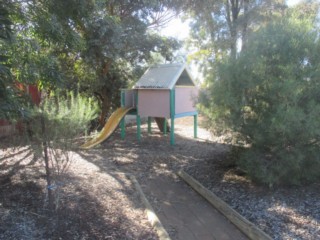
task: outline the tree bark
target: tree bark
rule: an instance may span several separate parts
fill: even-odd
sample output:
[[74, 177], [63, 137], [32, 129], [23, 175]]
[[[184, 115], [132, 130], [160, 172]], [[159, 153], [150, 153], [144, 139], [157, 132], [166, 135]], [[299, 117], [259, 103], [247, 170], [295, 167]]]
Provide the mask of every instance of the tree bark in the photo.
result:
[[43, 141], [42, 143], [43, 147], [44, 159], [45, 163], [46, 177], [47, 182], [48, 198], [48, 205], [50, 213], [51, 214], [53, 213], [54, 209], [54, 195], [52, 187], [52, 183], [51, 170], [49, 165], [48, 146], [46, 130], [46, 126], [44, 117], [42, 114], [41, 119], [41, 125]]
[[[106, 117], [110, 109], [111, 105], [111, 95], [110, 91], [107, 86], [103, 86], [101, 90], [98, 93], [99, 99], [101, 102], [101, 113], [99, 117], [99, 124], [102, 128], [105, 124]], [[100, 76], [101, 79], [106, 79], [107, 75], [109, 72], [112, 62], [112, 60], [110, 59], [106, 59], [108, 60], [102, 62], [101, 67], [98, 72]]]
[[237, 47], [237, 42], [238, 20], [238, 15], [240, 10], [238, 0], [227, 0], [226, 3], [226, 14], [227, 12], [226, 19], [228, 24], [230, 35], [230, 46], [231, 56], [235, 58], [236, 57]]
[[241, 51], [245, 49], [246, 48], [247, 38], [247, 32], [249, 16], [248, 17], [249, 0], [244, 0], [243, 4], [245, 5], [243, 6], [244, 12], [244, 20], [242, 34], [242, 46]]
[[107, 86], [103, 86], [101, 90], [100, 92], [99, 90], [99, 94], [101, 101], [101, 113], [99, 117], [99, 124], [102, 128], [105, 124], [106, 118], [111, 106], [111, 101], [112, 97], [110, 91]]

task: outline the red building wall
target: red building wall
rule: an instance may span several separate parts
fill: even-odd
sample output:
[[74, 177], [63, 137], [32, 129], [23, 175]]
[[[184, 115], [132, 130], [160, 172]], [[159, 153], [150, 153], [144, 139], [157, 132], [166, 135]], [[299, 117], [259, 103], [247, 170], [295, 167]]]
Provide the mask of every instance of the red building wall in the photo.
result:
[[[24, 92], [25, 92], [30, 95], [32, 102], [38, 106], [40, 104], [41, 98], [41, 93], [35, 85], [28, 85], [26, 86], [22, 84], [19, 83], [15, 86], [17, 86], [17, 88]], [[6, 120], [0, 119], [0, 137], [5, 136], [7, 136], [11, 134], [18, 128], [18, 129], [22, 128], [21, 123], [16, 124], [13, 124]]]

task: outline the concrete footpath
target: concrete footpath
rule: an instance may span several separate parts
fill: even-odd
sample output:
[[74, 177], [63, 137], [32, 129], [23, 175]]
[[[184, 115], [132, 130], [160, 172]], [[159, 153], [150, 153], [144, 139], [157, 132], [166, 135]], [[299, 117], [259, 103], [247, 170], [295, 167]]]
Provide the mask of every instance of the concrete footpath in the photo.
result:
[[234, 240], [249, 239], [243, 234], [210, 204], [187, 185], [183, 180], [175, 179], [165, 175], [159, 175], [149, 181], [144, 185], [142, 187], [148, 199], [155, 210], [157, 215], [172, 239], [177, 240]]

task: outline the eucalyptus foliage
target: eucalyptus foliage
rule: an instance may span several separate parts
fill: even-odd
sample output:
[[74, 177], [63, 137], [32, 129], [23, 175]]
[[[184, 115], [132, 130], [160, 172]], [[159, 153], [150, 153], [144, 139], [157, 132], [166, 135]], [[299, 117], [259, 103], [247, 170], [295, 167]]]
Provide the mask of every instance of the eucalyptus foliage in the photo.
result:
[[16, 12], [20, 13], [13, 19], [14, 29], [17, 34], [15, 43], [9, 50], [13, 57], [11, 61], [13, 78], [17, 81], [29, 84], [37, 84], [40, 88], [54, 90], [64, 89], [75, 90], [80, 84], [80, 91], [96, 97], [99, 101], [101, 110], [100, 123], [103, 124], [107, 114], [119, 105], [119, 89], [126, 87], [128, 82], [134, 81], [137, 77], [136, 73], [152, 57], [152, 53], [159, 53], [168, 60], [172, 55], [172, 49], [176, 49], [179, 45], [175, 40], [159, 36], [155, 28], [164, 23], [170, 15], [168, 10], [175, 5], [169, 0], [153, 1], [124, 1], [102, 0], [91, 1], [83, 0], [59, 0], [19, 1], [5, 0], [16, 5]]
[[0, 103], [1, 101], [0, 110], [0, 118], [8, 118], [10, 114], [9, 114], [14, 108], [12, 95], [12, 81], [11, 74], [10, 70], [8, 66], [8, 58], [6, 50], [8, 47], [11, 37], [12, 33], [11, 28], [11, 22], [9, 18], [9, 14], [8, 10], [4, 5], [0, 4]]
[[244, 143], [250, 146], [241, 154], [237, 163], [254, 180], [271, 185], [286, 183], [297, 184], [306, 181], [315, 181], [320, 179], [320, 66], [320, 49], [319, 30], [315, 22], [317, 10], [315, 8], [314, 15], [305, 15], [297, 10], [289, 12], [285, 18], [272, 22], [259, 30], [250, 37], [246, 49], [241, 52], [237, 58], [226, 58], [218, 64], [217, 77], [209, 83], [210, 93], [204, 109], [209, 117], [219, 126], [237, 133], [239, 143]]
[[9, 1], [4, 1], [0, 3], [0, 119], [5, 119], [10, 121], [14, 121], [18, 119], [22, 116], [26, 115], [26, 112], [23, 107], [24, 103], [26, 99], [23, 94], [16, 88], [15, 79], [12, 72], [12, 65], [13, 53], [10, 51], [15, 42], [15, 36], [13, 28], [12, 12], [13, 6]]
[[[136, 80], [138, 70], [151, 58], [152, 52], [157, 52], [169, 59], [172, 54], [171, 49], [177, 48], [178, 44], [175, 40], [157, 35], [156, 27], [167, 21], [170, 16], [169, 8], [173, 7], [171, 1], [164, 0], [158, 1], [118, 1], [108, 0], [86, 1], [71, 0], [67, 1], [61, 0], [18, 1], [10, 0], [3, 0], [0, 4], [0, 72], [1, 76], [0, 85], [1, 100], [6, 103], [1, 111], [2, 116], [8, 113], [8, 109], [14, 108], [11, 96], [18, 96], [14, 91], [13, 82], [19, 82], [23, 84], [36, 84], [42, 89], [57, 91], [64, 89], [75, 90], [80, 83], [80, 90], [98, 98], [102, 110], [101, 123], [111, 109], [119, 104], [118, 94], [120, 88], [126, 87], [127, 82]], [[13, 43], [8, 44], [13, 31], [15, 34]]]
[[[246, 47], [248, 36], [271, 20], [281, 17], [286, 8], [285, 0], [267, 0], [263, 1], [251, 0], [208, 0], [204, 1], [192, 0], [187, 0], [185, 4], [187, 10], [190, 14], [190, 21], [191, 31], [189, 44], [192, 48], [194, 54], [190, 55], [190, 59], [196, 62], [200, 67], [204, 75], [210, 74], [215, 67], [215, 63], [221, 59], [230, 55], [235, 58], [238, 52]], [[198, 49], [197, 52], [193, 50]]]

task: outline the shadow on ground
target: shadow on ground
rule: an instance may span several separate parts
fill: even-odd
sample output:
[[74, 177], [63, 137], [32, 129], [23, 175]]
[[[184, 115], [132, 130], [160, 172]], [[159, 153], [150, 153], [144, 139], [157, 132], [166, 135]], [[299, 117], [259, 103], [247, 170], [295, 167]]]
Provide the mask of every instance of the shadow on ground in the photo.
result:
[[[112, 173], [100, 173], [96, 171], [94, 166], [90, 166], [86, 169], [71, 171], [62, 178], [62, 186], [55, 192], [59, 203], [55, 213], [51, 216], [47, 210], [46, 185], [44, 170], [41, 161], [34, 161], [33, 153], [30, 148], [9, 144], [1, 148], [0, 171], [0, 239], [157, 239], [155, 233], [144, 219], [143, 208], [135, 192], [134, 187], [124, 174]], [[75, 161], [83, 165], [81, 161]]]

